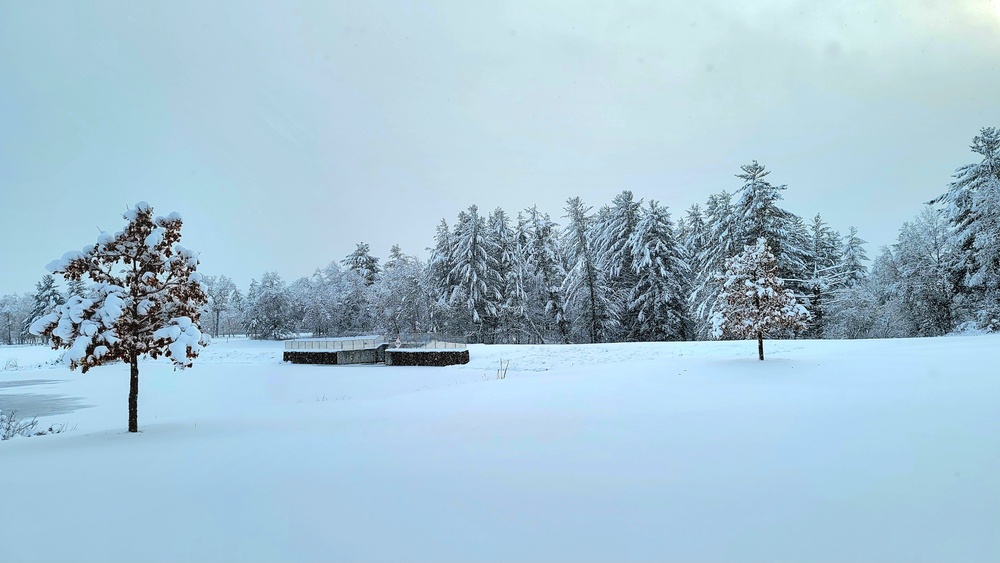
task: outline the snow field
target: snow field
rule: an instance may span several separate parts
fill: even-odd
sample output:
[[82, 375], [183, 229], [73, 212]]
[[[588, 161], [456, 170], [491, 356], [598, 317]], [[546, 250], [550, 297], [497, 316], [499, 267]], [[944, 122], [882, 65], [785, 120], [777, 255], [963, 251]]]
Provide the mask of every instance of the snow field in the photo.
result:
[[[0, 561], [725, 561], [980, 561], [1000, 559], [1000, 376], [1000, 339], [996, 335], [916, 340], [766, 342], [767, 362], [757, 362], [754, 342], [722, 342], [545, 346], [470, 346], [471, 364], [444, 368], [282, 365], [280, 343], [214, 342], [190, 370], [174, 372], [167, 362], [146, 362], [140, 368], [139, 435], [126, 433], [127, 366], [99, 367], [84, 375], [60, 367], [0, 372], [0, 381], [59, 380], [35, 386], [0, 389], [0, 394], [47, 393], [76, 397], [90, 407], [41, 419], [78, 426], [74, 432], [0, 443], [0, 465], [11, 479], [0, 488]], [[37, 349], [4, 348], [0, 360], [35, 354]], [[511, 360], [506, 380], [494, 380], [500, 359]]]

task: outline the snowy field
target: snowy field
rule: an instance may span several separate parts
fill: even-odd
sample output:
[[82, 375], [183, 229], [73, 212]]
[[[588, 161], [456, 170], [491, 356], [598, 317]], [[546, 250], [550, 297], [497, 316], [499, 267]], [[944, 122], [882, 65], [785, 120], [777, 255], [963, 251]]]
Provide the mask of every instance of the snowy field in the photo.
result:
[[[174, 371], [165, 361], [141, 364], [138, 435], [127, 434], [128, 366], [99, 367], [84, 375], [53, 364], [54, 352], [38, 347], [0, 347], [0, 408], [76, 428], [68, 433], [0, 442], [0, 561], [1000, 561], [1000, 337], [972, 336], [921, 340], [767, 342], [767, 362], [757, 361], [755, 342], [631, 344], [564, 346], [471, 346], [471, 364], [444, 368], [286, 365], [280, 362], [280, 343], [216, 341], [190, 371]], [[495, 379], [500, 358], [511, 361], [506, 380]]]

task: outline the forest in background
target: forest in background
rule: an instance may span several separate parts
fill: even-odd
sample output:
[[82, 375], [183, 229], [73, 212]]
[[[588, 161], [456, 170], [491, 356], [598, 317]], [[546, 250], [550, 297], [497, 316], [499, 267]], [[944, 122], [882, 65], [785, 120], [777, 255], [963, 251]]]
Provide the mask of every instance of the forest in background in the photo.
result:
[[[266, 340], [305, 334], [319, 337], [376, 333], [390, 335], [431, 332], [487, 343], [572, 343], [709, 339], [726, 262], [762, 237], [766, 239], [777, 260], [779, 277], [811, 315], [804, 338], [883, 338], [943, 335], [956, 332], [1000, 330], [1000, 130], [984, 127], [971, 143], [972, 162], [958, 168], [941, 196], [925, 203], [914, 219], [901, 226], [895, 243], [882, 248], [872, 261], [855, 227], [842, 234], [826, 224], [820, 213], [806, 219], [780, 206], [787, 186], [770, 182], [770, 171], [755, 161], [741, 167], [735, 192], [721, 191], [675, 216], [660, 202], [638, 198], [628, 189], [597, 209], [571, 197], [556, 218], [534, 206], [512, 214], [499, 208], [485, 214], [475, 205], [438, 224], [426, 262], [395, 245], [384, 260], [371, 255], [368, 244], [360, 243], [351, 255], [318, 268], [311, 276], [287, 282], [276, 272], [265, 272], [242, 292], [226, 274], [206, 275], [203, 280], [208, 299], [200, 325], [213, 336], [243, 335]], [[86, 296], [88, 285], [77, 281], [63, 287], [49, 274], [39, 281], [34, 292], [0, 296], [0, 345], [41, 342], [26, 330], [33, 320], [48, 313], [72, 295]]]

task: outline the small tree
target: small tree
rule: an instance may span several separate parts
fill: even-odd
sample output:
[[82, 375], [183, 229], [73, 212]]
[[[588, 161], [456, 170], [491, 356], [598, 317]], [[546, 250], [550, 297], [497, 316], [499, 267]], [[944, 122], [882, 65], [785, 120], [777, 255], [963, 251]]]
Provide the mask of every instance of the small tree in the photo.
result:
[[757, 339], [760, 360], [764, 360], [763, 341], [764, 336], [777, 329], [803, 330], [810, 316], [807, 310], [796, 301], [791, 291], [783, 289], [783, 281], [777, 277], [777, 261], [765, 239], [760, 237], [755, 244], [746, 246], [743, 252], [726, 261], [726, 274], [721, 276], [722, 290], [716, 302], [716, 312], [713, 318], [713, 334], [716, 338]]
[[126, 224], [123, 230], [113, 235], [101, 232], [96, 245], [88, 246], [81, 252], [72, 251], [46, 266], [51, 272], [61, 274], [71, 282], [88, 277], [94, 282], [87, 297], [74, 295], [55, 312], [37, 319], [30, 328], [32, 332], [50, 339], [54, 349], [67, 349], [70, 370], [80, 367], [85, 374], [90, 368], [120, 360], [130, 363], [129, 432], [137, 432], [138, 358], [145, 356], [153, 357], [167, 356], [178, 369], [190, 367], [206, 342], [199, 327], [200, 311], [207, 301], [196, 269], [199, 262], [196, 254], [180, 246], [182, 220], [176, 212], [164, 217], [154, 217], [152, 207], [143, 201], [123, 214]]

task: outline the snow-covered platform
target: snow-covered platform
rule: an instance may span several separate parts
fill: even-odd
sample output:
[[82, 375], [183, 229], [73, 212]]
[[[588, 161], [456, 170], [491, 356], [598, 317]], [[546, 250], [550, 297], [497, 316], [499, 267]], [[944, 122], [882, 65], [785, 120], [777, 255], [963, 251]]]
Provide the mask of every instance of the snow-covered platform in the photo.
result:
[[336, 365], [385, 363], [387, 365], [428, 366], [443, 366], [469, 363], [469, 353], [464, 342], [435, 335], [418, 335], [408, 336], [403, 340], [397, 337], [392, 343], [377, 335], [368, 335], [353, 337], [297, 339], [285, 341], [284, 345], [283, 360], [290, 363]]

